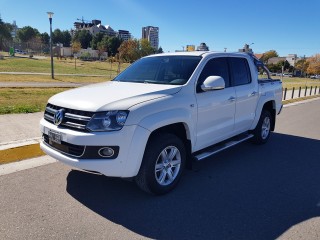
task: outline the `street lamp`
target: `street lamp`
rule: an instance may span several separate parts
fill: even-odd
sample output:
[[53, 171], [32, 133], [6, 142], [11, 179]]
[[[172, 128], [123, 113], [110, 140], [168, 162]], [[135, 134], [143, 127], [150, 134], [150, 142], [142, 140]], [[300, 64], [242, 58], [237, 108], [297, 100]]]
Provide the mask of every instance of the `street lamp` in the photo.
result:
[[50, 48], [51, 64], [51, 74], [53, 80], [54, 78], [54, 74], [53, 59], [52, 44], [52, 17], [54, 13], [52, 12], [47, 12], [50, 24]]

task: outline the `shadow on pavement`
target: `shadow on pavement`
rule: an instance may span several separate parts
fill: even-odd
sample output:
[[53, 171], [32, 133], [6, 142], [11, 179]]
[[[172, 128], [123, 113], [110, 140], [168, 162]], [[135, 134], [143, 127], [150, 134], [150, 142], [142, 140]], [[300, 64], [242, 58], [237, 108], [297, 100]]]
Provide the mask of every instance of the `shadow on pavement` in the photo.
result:
[[274, 133], [267, 144], [260, 146], [244, 143], [219, 154], [212, 158], [196, 163], [193, 171], [186, 171], [176, 190], [164, 196], [156, 197], [145, 194], [135, 187], [134, 183], [115, 178], [109, 178], [74, 170], [70, 172], [67, 178], [67, 190], [69, 194], [90, 209], [103, 217], [132, 231], [143, 236], [156, 239], [274, 239], [296, 224], [320, 215], [320, 141], [306, 138]]

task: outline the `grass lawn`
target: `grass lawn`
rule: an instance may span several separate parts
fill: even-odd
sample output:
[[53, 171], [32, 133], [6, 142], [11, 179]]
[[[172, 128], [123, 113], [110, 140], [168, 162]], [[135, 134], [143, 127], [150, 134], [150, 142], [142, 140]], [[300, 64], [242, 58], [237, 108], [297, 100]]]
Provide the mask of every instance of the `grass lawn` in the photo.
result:
[[283, 78], [283, 88], [292, 89], [294, 86], [296, 90], [298, 88], [301, 86], [303, 88], [305, 88], [306, 85], [309, 89], [312, 85], [314, 87], [316, 86], [320, 87], [320, 80], [316, 79], [304, 78], [293, 77], [295, 78]]
[[[116, 75], [118, 68], [118, 63], [114, 63], [112, 64], [106, 61], [92, 61], [94, 62], [77, 60], [76, 69], [75, 68], [75, 61], [70, 59], [61, 59], [54, 58], [54, 67], [55, 73], [66, 74], [80, 74], [103, 75], [107, 76], [110, 75]], [[51, 63], [50, 58], [41, 59], [33, 58], [29, 58], [9, 57], [0, 60], [0, 72], [24, 72], [47, 73], [51, 73]], [[120, 66], [120, 71], [123, 71], [129, 64], [123, 62]]]
[[47, 102], [50, 97], [55, 94], [64, 91], [68, 89], [64, 88], [0, 88], [0, 114], [19, 113], [30, 113], [35, 112], [44, 111]]

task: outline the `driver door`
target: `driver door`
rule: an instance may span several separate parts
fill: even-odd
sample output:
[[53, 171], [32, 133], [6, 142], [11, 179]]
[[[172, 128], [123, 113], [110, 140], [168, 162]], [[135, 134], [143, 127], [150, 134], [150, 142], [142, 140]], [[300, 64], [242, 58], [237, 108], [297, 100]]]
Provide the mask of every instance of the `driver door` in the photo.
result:
[[[197, 84], [196, 91], [196, 95], [198, 111], [198, 116], [196, 129], [197, 138], [195, 150], [199, 150], [226, 139], [232, 136], [234, 129], [235, 113], [236, 95], [234, 87], [231, 86], [230, 81], [229, 70], [227, 58], [223, 57], [219, 57], [211, 59], [207, 62], [200, 75]], [[221, 76], [225, 82], [225, 88], [221, 90], [214, 90], [205, 92], [201, 90], [201, 85], [208, 76]]]

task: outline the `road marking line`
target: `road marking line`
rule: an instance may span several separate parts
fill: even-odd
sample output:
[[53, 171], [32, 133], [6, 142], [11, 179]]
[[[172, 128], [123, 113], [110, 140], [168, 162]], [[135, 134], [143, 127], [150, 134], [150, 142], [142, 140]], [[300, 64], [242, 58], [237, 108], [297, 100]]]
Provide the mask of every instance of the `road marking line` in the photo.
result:
[[315, 101], [320, 99], [320, 97], [316, 97], [318, 98], [306, 99], [308, 100], [298, 101], [296, 102], [283, 105], [284, 108], [298, 105], [307, 103]]

